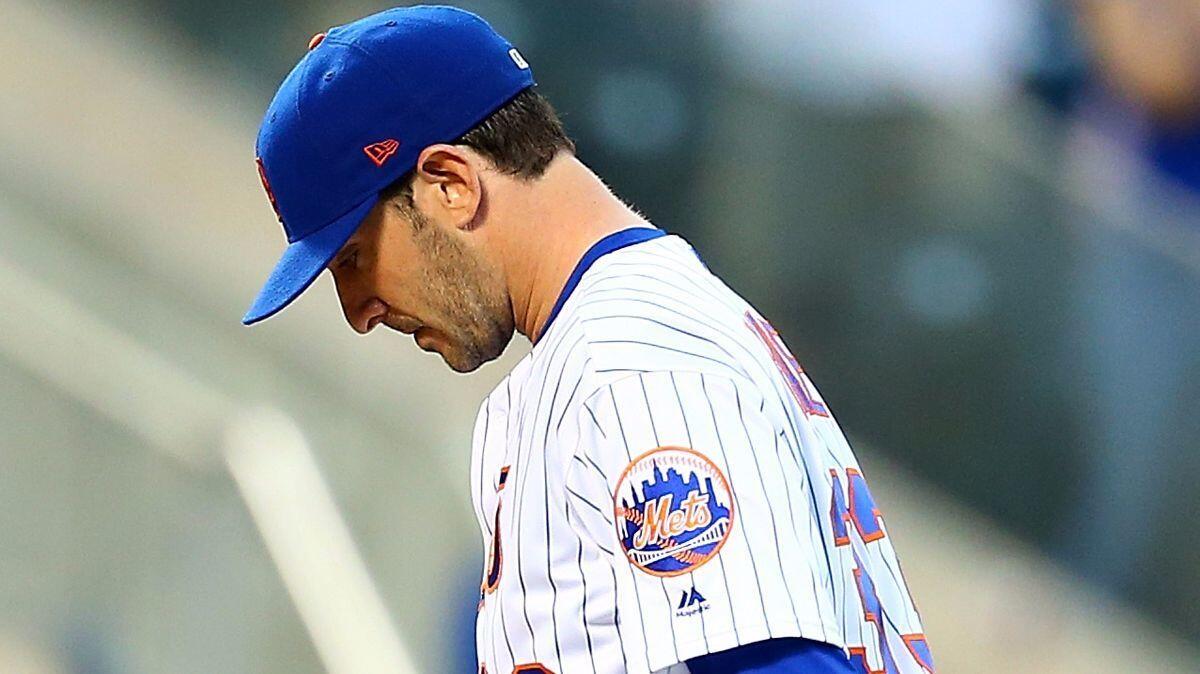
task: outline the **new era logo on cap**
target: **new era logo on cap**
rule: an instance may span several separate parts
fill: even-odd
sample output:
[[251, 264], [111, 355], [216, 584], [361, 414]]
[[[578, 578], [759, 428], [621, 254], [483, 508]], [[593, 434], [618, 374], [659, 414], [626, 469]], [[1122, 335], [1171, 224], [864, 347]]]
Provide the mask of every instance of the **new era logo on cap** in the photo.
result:
[[393, 139], [386, 140], [368, 145], [363, 148], [364, 153], [378, 166], [382, 166], [387, 159], [391, 157], [396, 152], [399, 147], [399, 142]]
[[256, 164], [261, 183], [268, 197], [270, 203], [278, 219], [282, 224], [283, 221], [275, 195], [268, 180], [263, 163], [261, 158], [256, 158]]

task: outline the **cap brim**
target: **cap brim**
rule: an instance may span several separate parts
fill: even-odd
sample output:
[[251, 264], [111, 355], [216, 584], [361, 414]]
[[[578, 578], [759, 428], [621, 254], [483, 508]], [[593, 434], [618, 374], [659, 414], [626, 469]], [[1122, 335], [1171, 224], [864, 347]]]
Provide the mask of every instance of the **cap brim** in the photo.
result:
[[377, 195], [371, 197], [344, 215], [309, 235], [290, 244], [287, 248], [242, 321], [246, 326], [268, 318], [285, 308], [311, 285], [354, 232], [378, 200]]

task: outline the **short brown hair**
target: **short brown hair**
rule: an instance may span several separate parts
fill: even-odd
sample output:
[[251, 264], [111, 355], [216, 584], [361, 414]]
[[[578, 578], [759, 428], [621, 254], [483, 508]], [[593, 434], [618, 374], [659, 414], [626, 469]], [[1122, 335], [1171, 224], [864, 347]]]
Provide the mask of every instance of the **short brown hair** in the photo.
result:
[[[576, 152], [575, 144], [567, 135], [560, 119], [549, 101], [531, 88], [523, 91], [451, 144], [471, 147], [488, 159], [496, 169], [509, 175], [527, 180], [539, 178], [560, 151]], [[384, 189], [379, 198], [384, 201], [402, 197], [407, 206], [412, 206], [412, 170]]]

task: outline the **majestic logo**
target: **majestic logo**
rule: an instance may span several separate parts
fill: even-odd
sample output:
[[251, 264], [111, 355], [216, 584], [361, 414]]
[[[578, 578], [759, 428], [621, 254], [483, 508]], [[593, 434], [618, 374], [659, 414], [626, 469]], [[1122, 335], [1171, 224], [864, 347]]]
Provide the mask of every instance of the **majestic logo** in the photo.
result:
[[709, 608], [707, 601], [698, 591], [694, 586], [689, 590], [683, 591], [679, 604], [674, 614], [678, 617], [686, 617], [697, 614]]
[[725, 477], [713, 462], [699, 452], [681, 447], [659, 447], [634, 459], [620, 476], [614, 497], [614, 516], [618, 536], [629, 562], [644, 572], [657, 576], [676, 576], [695, 570], [716, 555], [728, 537], [734, 521], [732, 492]]
[[386, 140], [368, 145], [363, 148], [364, 153], [374, 162], [377, 167], [382, 167], [385, 162], [396, 152], [399, 147], [400, 143], [393, 139], [386, 139]]

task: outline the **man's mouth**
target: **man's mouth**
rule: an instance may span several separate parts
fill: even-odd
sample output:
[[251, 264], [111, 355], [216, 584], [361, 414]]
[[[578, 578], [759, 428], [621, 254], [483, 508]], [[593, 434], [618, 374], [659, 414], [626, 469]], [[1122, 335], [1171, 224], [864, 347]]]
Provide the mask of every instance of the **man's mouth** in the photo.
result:
[[383, 322], [388, 327], [404, 334], [412, 335], [423, 327], [422, 323], [413, 318], [401, 315], [387, 317]]
[[413, 336], [414, 340], [418, 347], [425, 351], [434, 352], [438, 351], [436, 347], [442, 340], [438, 331], [425, 325], [420, 321], [412, 317], [401, 314], [390, 314], [383, 318], [383, 324], [391, 329], [404, 334]]

